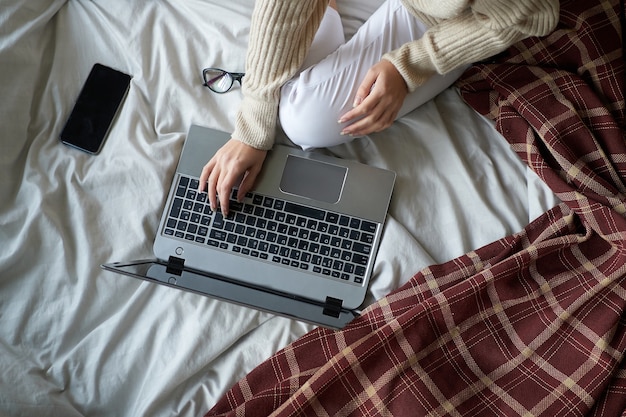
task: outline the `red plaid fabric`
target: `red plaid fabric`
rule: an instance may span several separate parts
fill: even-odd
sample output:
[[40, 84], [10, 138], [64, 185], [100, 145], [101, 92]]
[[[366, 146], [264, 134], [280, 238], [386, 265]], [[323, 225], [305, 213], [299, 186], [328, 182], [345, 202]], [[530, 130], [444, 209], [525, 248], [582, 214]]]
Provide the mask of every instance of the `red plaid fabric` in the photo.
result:
[[626, 158], [623, 48], [622, 43], [623, 5], [621, 0], [563, 0], [559, 28], [547, 38], [522, 41], [492, 62], [477, 65], [468, 71], [459, 85], [468, 104], [495, 119], [499, 130], [524, 161], [556, 192], [563, 202], [518, 233], [444, 264], [430, 267], [416, 274], [406, 285], [379, 301], [342, 331], [316, 329], [273, 356], [234, 386], [207, 415], [239, 416], [376, 416], [626, 416]]

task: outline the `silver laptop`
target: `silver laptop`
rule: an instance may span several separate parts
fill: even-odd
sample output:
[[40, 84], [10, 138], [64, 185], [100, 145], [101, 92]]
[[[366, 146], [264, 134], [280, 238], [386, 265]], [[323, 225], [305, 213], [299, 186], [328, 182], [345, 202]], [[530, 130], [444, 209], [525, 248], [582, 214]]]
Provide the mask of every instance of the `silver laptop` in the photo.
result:
[[103, 264], [104, 269], [333, 328], [341, 328], [359, 314], [371, 276], [395, 180], [395, 173], [355, 162], [278, 145], [270, 151], [252, 192], [240, 203], [231, 198], [229, 215], [211, 211], [206, 194], [197, 192], [199, 175], [206, 162], [231, 136], [226, 133], [194, 125], [190, 128], [167, 199], [153, 248], [156, 259]]

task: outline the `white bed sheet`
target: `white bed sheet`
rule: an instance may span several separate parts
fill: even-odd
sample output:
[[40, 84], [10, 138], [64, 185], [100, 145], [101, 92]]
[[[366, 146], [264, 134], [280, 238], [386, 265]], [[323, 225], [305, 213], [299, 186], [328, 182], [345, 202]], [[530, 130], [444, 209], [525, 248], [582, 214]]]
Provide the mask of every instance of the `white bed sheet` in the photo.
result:
[[[312, 329], [310, 325], [102, 271], [100, 263], [151, 257], [151, 248], [167, 188], [190, 123], [231, 131], [240, 91], [217, 96], [201, 86], [200, 70], [208, 65], [243, 71], [252, 1], [193, 0], [184, 2], [0, 0], [0, 327], [0, 415], [79, 416], [196, 416], [204, 414], [231, 385], [278, 349]], [[551, 192], [520, 162], [490, 124], [463, 103], [454, 87], [383, 132], [328, 151], [397, 171], [398, 177], [368, 301], [380, 298], [429, 264], [443, 262], [521, 229], [527, 222], [557, 202]], [[88, 72], [96, 61], [133, 74], [130, 92], [100, 156], [91, 156], [61, 145], [57, 138]], [[346, 0], [339, 2], [348, 37], [382, 0]]]

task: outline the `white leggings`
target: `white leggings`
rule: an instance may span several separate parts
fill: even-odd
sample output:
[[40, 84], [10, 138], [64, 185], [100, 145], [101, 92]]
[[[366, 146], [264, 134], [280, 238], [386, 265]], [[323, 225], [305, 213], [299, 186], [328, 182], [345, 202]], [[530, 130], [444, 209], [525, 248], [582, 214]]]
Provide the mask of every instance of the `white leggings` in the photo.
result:
[[[370, 67], [379, 62], [383, 54], [398, 48], [406, 43], [420, 38], [427, 29], [423, 23], [407, 11], [398, 0], [387, 0], [359, 29], [346, 44], [341, 19], [337, 11], [328, 7], [301, 71], [282, 87], [279, 114], [281, 126], [291, 141], [305, 149], [335, 146], [353, 139], [349, 136], [339, 134], [345, 125], [337, 122], [340, 116], [350, 110], [357, 90]], [[461, 68], [444, 75], [434, 75], [424, 84], [407, 96], [397, 118], [402, 116], [433, 98], [457, 80], [465, 68]]]

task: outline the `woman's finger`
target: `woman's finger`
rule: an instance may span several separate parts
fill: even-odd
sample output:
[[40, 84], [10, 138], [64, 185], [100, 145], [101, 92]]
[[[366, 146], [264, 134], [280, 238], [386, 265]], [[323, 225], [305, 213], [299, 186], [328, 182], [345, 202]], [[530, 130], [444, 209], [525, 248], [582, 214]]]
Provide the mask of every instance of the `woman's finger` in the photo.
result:
[[210, 205], [212, 211], [217, 211], [217, 200], [216, 193], [217, 185], [219, 178], [219, 173], [216, 169], [212, 169], [207, 179], [207, 192]]

